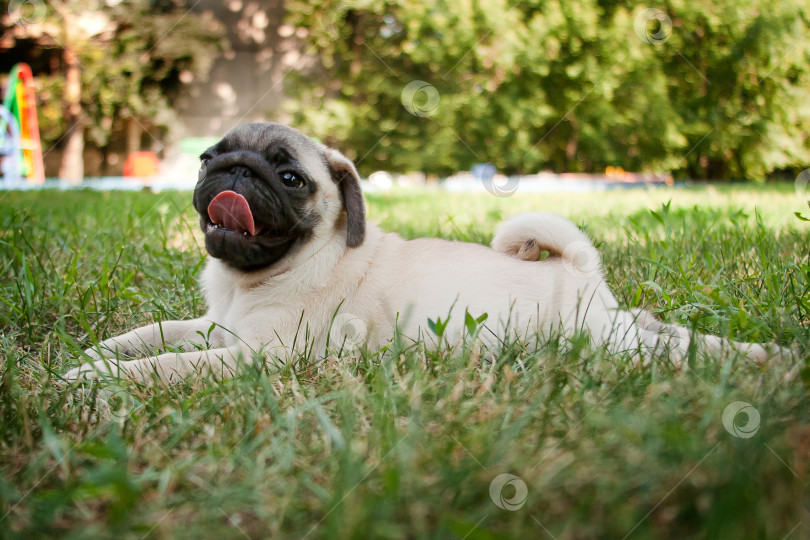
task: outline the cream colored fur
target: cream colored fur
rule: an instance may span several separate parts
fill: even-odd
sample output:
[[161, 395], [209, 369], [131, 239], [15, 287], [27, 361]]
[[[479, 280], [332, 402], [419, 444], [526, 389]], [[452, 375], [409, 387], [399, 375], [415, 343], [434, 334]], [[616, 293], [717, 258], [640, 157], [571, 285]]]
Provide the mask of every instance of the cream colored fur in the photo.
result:
[[[594, 343], [616, 353], [627, 352], [639, 361], [666, 356], [679, 365], [689, 352], [690, 333], [683, 327], [661, 323], [644, 310], [622, 311], [603, 278], [599, 254], [587, 237], [570, 221], [552, 214], [522, 214], [500, 225], [491, 249], [481, 245], [427, 238], [409, 241], [369, 223], [364, 243], [355, 249], [346, 247], [346, 220], [338, 191], [319, 162], [309, 163], [311, 173], [320, 175], [318, 199], [313, 202], [323, 218], [313, 239], [269, 269], [245, 274], [210, 257], [200, 280], [210, 309], [201, 319], [152, 324], [102, 342], [99, 349], [86, 352], [97, 361], [67, 372], [66, 379], [73, 380], [111, 373], [143, 380], [177, 380], [199, 370], [222, 378], [233, 374], [239, 358], [249, 363], [255, 357], [288, 359], [294, 350], [312, 346], [319, 356], [363, 342], [373, 351], [389, 342], [397, 328], [406, 337], [435, 343], [436, 335], [428, 330], [428, 319], [450, 319], [444, 337], [452, 344], [463, 338], [465, 311], [476, 317], [487, 313], [486, 327], [478, 336], [484, 346], [496, 349], [502, 340], [588, 331]], [[759, 344], [742, 344], [710, 336], [698, 336], [694, 344], [707, 353], [738, 352], [758, 361], [766, 359], [770, 352]], [[163, 344], [184, 344], [189, 352], [154, 355], [154, 350]], [[116, 361], [116, 353], [140, 357], [134, 360]]]

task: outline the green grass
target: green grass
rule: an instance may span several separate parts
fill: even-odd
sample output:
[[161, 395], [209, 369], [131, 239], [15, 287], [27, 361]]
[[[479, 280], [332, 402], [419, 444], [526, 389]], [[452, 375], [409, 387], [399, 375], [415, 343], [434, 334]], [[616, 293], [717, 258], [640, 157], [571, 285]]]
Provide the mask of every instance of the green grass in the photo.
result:
[[[57, 192], [0, 194], [0, 263], [2, 270], [0, 317], [0, 537], [59, 537], [488, 538], [800, 538], [810, 533], [810, 368], [808, 364], [810, 308], [810, 226], [792, 215], [807, 208], [789, 186], [740, 187], [524, 196], [501, 199], [487, 195], [395, 192], [368, 196], [370, 218], [407, 237], [438, 236], [487, 243], [500, 219], [525, 210], [558, 211], [584, 226], [601, 248], [612, 287], [623, 306], [645, 306], [666, 319], [725, 336], [790, 344], [802, 351], [802, 358], [758, 367], [737, 359], [707, 359], [679, 372], [665, 362], [642, 367], [578, 341], [529, 353], [518, 343], [505, 348], [496, 364], [483, 363], [460, 350], [433, 351], [393, 344], [389, 351], [298, 363], [275, 374], [256, 366], [221, 384], [194, 378], [173, 387], [143, 388], [126, 382], [80, 394], [57, 386], [56, 377], [78, 363], [78, 352], [92, 342], [148, 322], [201, 315], [206, 307], [195, 282], [205, 258], [188, 194]], [[490, 495], [490, 483], [501, 473], [515, 474], [528, 488], [525, 504], [514, 512], [497, 507]], [[734, 401], [748, 402], [760, 415], [759, 428], [751, 438], [734, 437], [722, 424], [723, 411]], [[507, 500], [515, 494], [514, 483], [501, 491]]]

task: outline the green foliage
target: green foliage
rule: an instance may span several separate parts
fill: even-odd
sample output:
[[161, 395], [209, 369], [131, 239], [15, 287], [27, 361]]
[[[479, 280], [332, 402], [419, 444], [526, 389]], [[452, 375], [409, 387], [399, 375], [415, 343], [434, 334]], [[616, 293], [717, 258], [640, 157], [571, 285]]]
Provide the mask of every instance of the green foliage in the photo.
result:
[[[643, 366], [590, 347], [586, 338], [532, 349], [521, 343], [507, 343], [495, 362], [484, 361], [468, 348], [434, 350], [402, 338], [383, 351], [348, 352], [322, 360], [304, 355], [276, 373], [262, 365], [246, 366], [237, 378], [219, 383], [196, 377], [170, 387], [143, 387], [123, 382], [82, 392], [55, 385], [58, 376], [77, 364], [79, 351], [97, 338], [115, 335], [149, 321], [202, 315], [205, 305], [196, 284], [205, 252], [188, 193], [7, 192], [0, 201], [0, 529], [4, 538], [59, 536], [75, 538], [137, 537], [408, 538], [624, 538], [781, 538], [795, 534], [810, 505], [807, 459], [810, 442], [810, 270], [808, 226], [790, 213], [805, 206], [789, 185], [739, 188], [530, 195], [510, 199], [466, 194], [394, 192], [369, 196], [369, 216], [405, 236], [436, 236], [487, 243], [501, 218], [528, 209], [558, 209], [585, 226], [600, 246], [609, 282], [624, 307], [647, 306], [668, 321], [688, 322], [705, 331], [794, 345], [804, 354], [795, 360], [753, 365], [735, 358], [711, 358], [680, 372], [664, 362]], [[513, 512], [498, 508], [490, 497], [490, 483], [501, 473], [515, 474], [528, 486], [526, 504]], [[749, 439], [735, 438], [722, 424], [723, 413], [734, 400], [751, 403], [762, 417], [757, 433]], [[468, 313], [465, 324], [471, 335], [487, 322], [485, 314]]]
[[[709, 3], [678, 1], [665, 4], [666, 20], [651, 19], [637, 29], [637, 20], [647, 4], [595, 0], [510, 2], [502, 0], [472, 2], [383, 2], [322, 0], [317, 2], [288, 2], [289, 21], [309, 29], [308, 50], [320, 59], [321, 68], [307, 75], [291, 76], [287, 89], [297, 98], [289, 105], [297, 124], [328, 142], [340, 146], [361, 162], [361, 170], [423, 170], [440, 174], [467, 169], [476, 162], [492, 162], [505, 173], [529, 173], [541, 170], [602, 172], [607, 165], [698, 178], [763, 178], [774, 171], [803, 168], [810, 159], [807, 134], [810, 129], [810, 45], [805, 38], [810, 26], [810, 8], [801, 0], [782, 2], [715, 0]], [[425, 90], [405, 97], [405, 104], [422, 111], [416, 116], [403, 107], [403, 89], [413, 80], [426, 81], [439, 92], [437, 105]], [[647, 43], [641, 37], [658, 35], [662, 39]]]
[[65, 82], [63, 75], [45, 75], [37, 74], [35, 80], [38, 108], [38, 120], [41, 139], [45, 146], [49, 147], [56, 141], [63, 137], [69, 127], [65, 121], [62, 99]]
[[79, 48], [80, 61], [82, 65], [82, 103], [90, 119], [89, 135], [98, 146], [105, 146], [114, 128], [122, 129], [122, 122], [132, 117], [145, 127], [155, 126], [165, 128], [172, 125], [176, 118], [172, 107], [175, 100], [185, 89], [181, 77], [198, 78], [207, 76], [214, 59], [225, 47], [224, 28], [212, 16], [188, 13], [186, 2], [139, 0], [117, 3], [113, 8], [105, 5], [100, 8], [110, 19], [113, 30], [82, 42]]
[[[174, 107], [178, 98], [183, 95], [190, 81], [206, 77], [215, 58], [228, 46], [224, 36], [224, 27], [209, 14], [188, 13], [189, 3], [182, 0], [132, 0], [124, 2], [107, 2], [99, 0], [57, 0], [51, 3], [31, 2], [32, 9], [44, 9], [44, 21], [32, 20], [34, 29], [30, 37], [43, 49], [58, 49], [59, 53], [53, 56], [54, 63], [68, 51], [76, 56], [81, 68], [81, 103], [87, 136], [98, 147], [105, 148], [116, 133], [120, 140], [126, 129], [126, 121], [133, 119], [141, 128], [153, 131], [152, 136], [159, 136], [176, 121]], [[64, 111], [65, 72], [58, 72], [50, 75], [36, 74], [42, 142], [48, 147], [62, 138], [71, 126], [65, 124]], [[24, 20], [19, 30], [23, 35], [29, 30]]]

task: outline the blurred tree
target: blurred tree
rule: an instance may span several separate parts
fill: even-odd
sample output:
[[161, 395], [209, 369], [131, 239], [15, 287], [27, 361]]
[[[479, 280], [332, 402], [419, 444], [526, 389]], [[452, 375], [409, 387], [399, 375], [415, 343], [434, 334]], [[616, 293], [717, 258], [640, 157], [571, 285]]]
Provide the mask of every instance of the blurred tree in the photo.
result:
[[[14, 28], [10, 29], [16, 38], [34, 38], [44, 47], [59, 47], [63, 53], [58, 77], [43, 77], [44, 90], [48, 95], [61, 91], [62, 107], [58, 110], [51, 106], [43, 108], [43, 131], [46, 136], [57, 131], [63, 133], [64, 149], [60, 178], [77, 181], [83, 177], [83, 152], [85, 136], [100, 148], [105, 149], [114, 130], [123, 130], [126, 134], [128, 151], [139, 150], [144, 130], [170, 126], [174, 119], [172, 103], [183, 90], [184, 84], [207, 74], [214, 59], [227, 45], [223, 37], [224, 29], [212, 16], [190, 14], [185, 0], [52, 0], [48, 2], [4, 3]], [[42, 14], [14, 11], [26, 8], [29, 3], [42, 10]], [[52, 124], [60, 125], [62, 129], [51, 129]]]
[[507, 0], [373, 2], [366, 0], [292, 0], [287, 4], [290, 22], [307, 29], [309, 52], [319, 58], [319, 69], [289, 76], [288, 92], [296, 98], [289, 106], [297, 124], [329, 143], [343, 146], [367, 173], [380, 168], [402, 171], [420, 169], [441, 174], [469, 168], [473, 163], [489, 161], [506, 173], [529, 173], [543, 169], [602, 172], [607, 165], [700, 178], [762, 178], [775, 170], [804, 167], [810, 160], [807, 135], [810, 130], [810, 40], [804, 40], [810, 26], [810, 6], [803, 0], [787, 0], [776, 5], [759, 0], [712, 0], [707, 4], [674, 0], [658, 11], [634, 2], [607, 0], [528, 0], [515, 4]]
[[808, 142], [810, 123], [810, 43], [807, 38], [810, 25], [810, 4], [803, 0], [778, 2], [718, 0], [702, 4], [681, 0], [670, 5], [669, 12], [673, 25], [672, 36], [664, 45], [655, 48], [657, 63], [650, 67], [666, 77], [668, 97], [679, 117], [679, 131], [684, 143], [675, 147], [670, 158], [679, 160], [671, 165], [692, 177], [704, 178], [763, 178], [771, 171], [788, 168], [804, 168], [810, 161]]

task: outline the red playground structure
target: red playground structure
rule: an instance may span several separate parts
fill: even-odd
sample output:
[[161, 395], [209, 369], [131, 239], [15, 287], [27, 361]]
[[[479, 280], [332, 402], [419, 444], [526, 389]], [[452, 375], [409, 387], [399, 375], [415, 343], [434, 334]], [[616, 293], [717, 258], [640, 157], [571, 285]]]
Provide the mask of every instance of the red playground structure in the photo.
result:
[[32, 71], [26, 63], [19, 63], [11, 70], [0, 110], [0, 170], [5, 184], [14, 183], [26, 178], [29, 183], [42, 184], [45, 179], [42, 150], [40, 138]]

